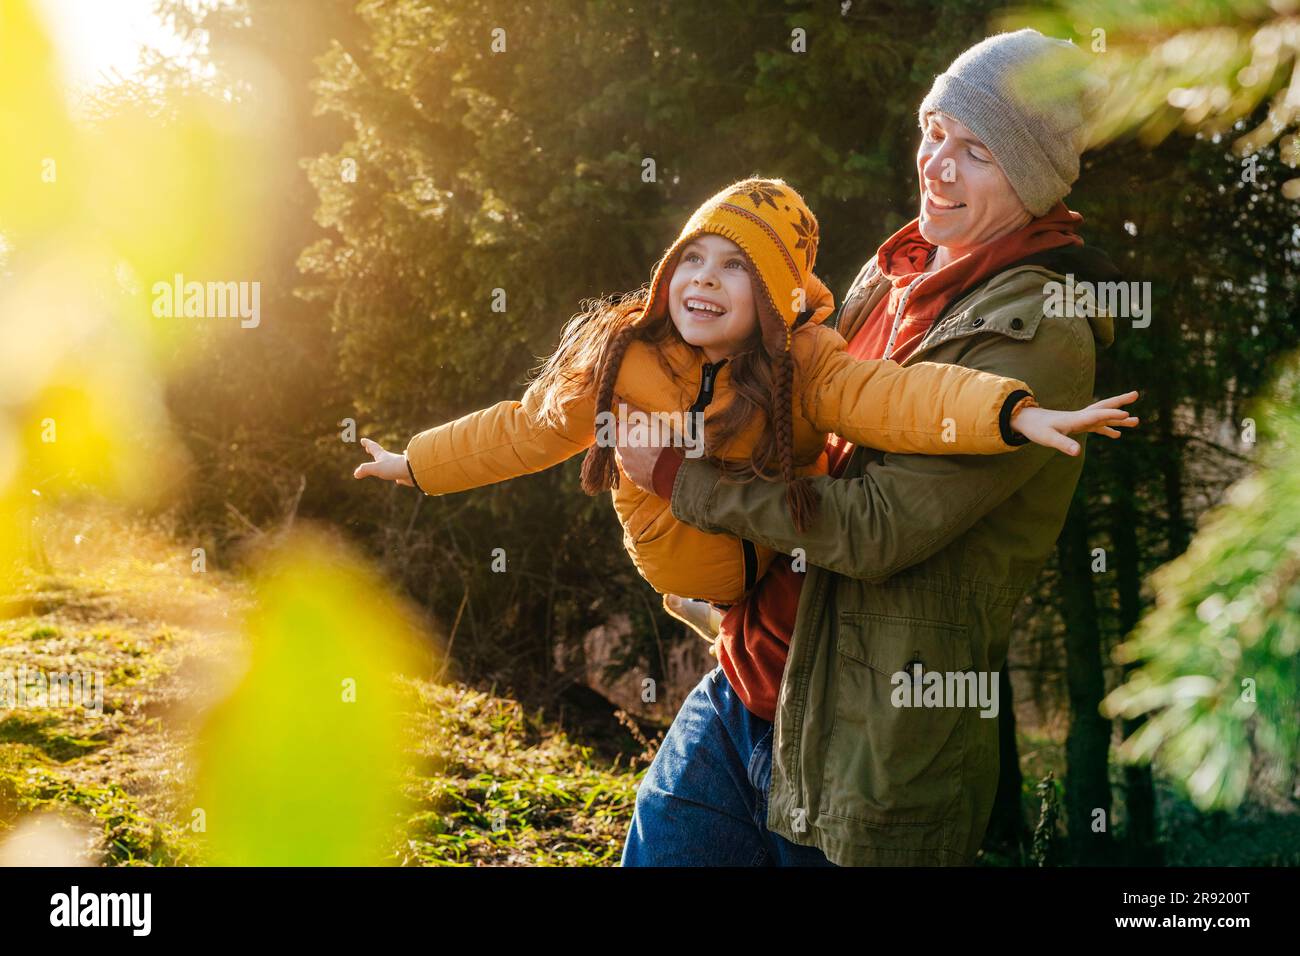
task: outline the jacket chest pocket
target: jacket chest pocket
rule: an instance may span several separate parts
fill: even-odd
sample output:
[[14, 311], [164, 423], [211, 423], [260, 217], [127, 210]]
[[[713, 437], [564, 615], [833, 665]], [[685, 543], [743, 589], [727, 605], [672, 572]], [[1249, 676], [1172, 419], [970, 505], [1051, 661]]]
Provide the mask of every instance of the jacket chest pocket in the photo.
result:
[[844, 612], [840, 613], [832, 686], [834, 699], [833, 723], [827, 745], [821, 812], [875, 826], [917, 825], [915, 830], [900, 838], [908, 849], [939, 848], [949, 842], [944, 821], [951, 819], [962, 788], [966, 730], [980, 708], [979, 679], [973, 671], [970, 638], [966, 626], [879, 614]]

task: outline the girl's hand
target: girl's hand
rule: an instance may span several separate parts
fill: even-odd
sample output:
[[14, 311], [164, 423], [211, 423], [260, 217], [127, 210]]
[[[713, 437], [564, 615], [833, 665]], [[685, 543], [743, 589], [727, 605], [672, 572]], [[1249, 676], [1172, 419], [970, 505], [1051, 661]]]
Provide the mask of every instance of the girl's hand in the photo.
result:
[[1115, 429], [1122, 427], [1133, 427], [1139, 424], [1139, 419], [1120, 407], [1135, 400], [1139, 396], [1136, 390], [1102, 400], [1078, 411], [1062, 411], [1031, 406], [1023, 409], [1010, 419], [1012, 428], [1038, 444], [1054, 448], [1074, 457], [1080, 452], [1080, 445], [1067, 436], [1074, 433], [1095, 432], [1117, 439], [1122, 434]]
[[358, 479], [371, 476], [394, 481], [398, 484], [413, 487], [405, 455], [389, 452], [376, 442], [367, 438], [362, 438], [361, 443], [365, 451], [371, 455], [374, 460], [360, 465], [354, 470], [354, 477]]
[[[617, 444], [614, 455], [620, 467], [629, 480], [643, 490], [653, 494], [653, 474], [662, 446], [647, 443], [635, 445]], [[630, 415], [635, 412], [644, 412], [639, 408], [614, 395], [613, 408], [625, 411]], [[621, 428], [616, 437], [625, 437]]]

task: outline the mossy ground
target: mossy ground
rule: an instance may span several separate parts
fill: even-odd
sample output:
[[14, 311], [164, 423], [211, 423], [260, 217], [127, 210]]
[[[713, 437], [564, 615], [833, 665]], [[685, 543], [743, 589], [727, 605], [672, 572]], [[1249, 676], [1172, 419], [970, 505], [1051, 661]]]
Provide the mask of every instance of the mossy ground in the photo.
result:
[[[67, 706], [6, 707], [0, 697], [0, 864], [58, 861], [109, 865], [203, 865], [204, 839], [190, 828], [196, 778], [191, 748], [207, 709], [238, 677], [240, 617], [251, 605], [250, 590], [240, 577], [221, 571], [193, 572], [191, 551], [160, 529], [87, 511], [44, 518], [44, 552], [38, 566], [17, 569], [0, 596], [0, 672], [32, 670], [103, 675], [102, 714]], [[655, 746], [614, 725], [587, 736], [505, 697], [457, 683], [397, 673], [409, 735], [404, 812], [395, 820], [385, 854], [393, 865], [504, 865], [605, 866], [617, 864], [634, 806], [636, 783]], [[1157, 775], [1162, 848], [1167, 865], [1300, 865], [1300, 818], [1293, 801], [1253, 802], [1230, 814], [1201, 814]], [[1019, 733], [1025, 818], [1032, 831], [1041, 804], [1034, 787], [1050, 770], [1062, 788], [1066, 758], [1061, 735], [1022, 727]], [[985, 853], [981, 865], [1016, 865], [1017, 861]], [[1122, 800], [1117, 798], [1116, 832], [1123, 832]], [[1120, 795], [1123, 772], [1114, 765], [1111, 777]], [[608, 737], [622, 734], [628, 746], [610, 747]]]
[[[82, 512], [44, 518], [42, 568], [17, 568], [0, 600], [0, 672], [87, 673], [103, 678], [102, 714], [81, 706], [0, 707], [0, 862], [24, 863], [52, 853], [62, 861], [112, 865], [202, 865], [204, 839], [189, 826], [195, 780], [190, 749], [207, 707], [235, 677], [231, 651], [240, 642], [239, 618], [249, 605], [249, 590], [239, 577], [216, 570], [194, 573], [190, 551], [154, 528]], [[394, 674], [407, 702], [410, 748], [406, 787], [410, 815], [395, 822], [389, 859], [399, 865], [538, 865], [597, 866], [617, 863], [632, 810], [638, 773], [620, 758], [603, 757], [570, 739], [565, 731], [514, 701], [461, 685]]]

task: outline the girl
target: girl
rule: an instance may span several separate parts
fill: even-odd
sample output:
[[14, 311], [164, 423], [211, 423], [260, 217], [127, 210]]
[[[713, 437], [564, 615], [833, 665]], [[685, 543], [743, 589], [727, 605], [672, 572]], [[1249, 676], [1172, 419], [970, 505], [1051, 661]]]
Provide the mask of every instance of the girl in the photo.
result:
[[674, 595], [724, 606], [738, 601], [766, 569], [774, 554], [750, 542], [704, 532], [675, 519], [668, 502], [622, 479], [614, 454], [616, 409], [627, 404], [677, 423], [688, 455], [702, 451], [732, 480], [784, 481], [794, 526], [803, 531], [818, 509], [807, 475], [826, 471], [822, 453], [828, 431], [887, 452], [941, 454], [994, 454], [1031, 441], [1068, 451], [1070, 433], [1137, 424], [1121, 406], [1136, 393], [1105, 400], [1073, 413], [1039, 408], [1026, 383], [950, 364], [854, 360], [841, 336], [822, 323], [833, 311], [833, 296], [812, 272], [818, 244], [818, 223], [799, 195], [782, 180], [750, 178], [723, 189], [698, 209], [656, 267], [649, 287], [623, 297], [601, 299], [567, 323], [558, 346], [518, 401], [506, 401], [415, 435], [401, 456], [363, 438], [372, 459], [353, 472], [413, 484], [427, 494], [447, 494], [542, 470], [585, 451], [580, 482], [589, 494], [611, 489], [626, 548], [643, 577], [665, 597], [665, 608], [681, 617]]

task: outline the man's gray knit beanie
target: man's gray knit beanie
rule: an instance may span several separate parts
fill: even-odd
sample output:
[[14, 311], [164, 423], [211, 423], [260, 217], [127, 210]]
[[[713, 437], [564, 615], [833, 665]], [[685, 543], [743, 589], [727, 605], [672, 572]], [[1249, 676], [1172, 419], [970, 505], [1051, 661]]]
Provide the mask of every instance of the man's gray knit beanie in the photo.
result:
[[1088, 57], [1071, 42], [1050, 38], [1030, 28], [991, 36], [963, 52], [935, 82], [919, 108], [919, 120], [924, 127], [928, 113], [937, 110], [961, 122], [989, 148], [1027, 210], [1035, 217], [1044, 215], [1069, 192], [1078, 175], [1087, 115]]

